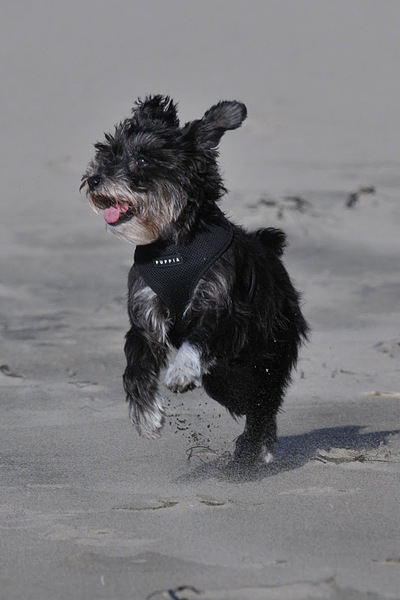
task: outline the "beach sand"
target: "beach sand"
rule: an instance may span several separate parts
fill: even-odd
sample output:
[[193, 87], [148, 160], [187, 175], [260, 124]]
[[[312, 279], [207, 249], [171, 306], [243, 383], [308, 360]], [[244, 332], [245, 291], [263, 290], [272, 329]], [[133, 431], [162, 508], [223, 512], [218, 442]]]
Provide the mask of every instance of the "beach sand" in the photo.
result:
[[[400, 287], [399, 124], [400, 2], [357, 0], [351, 2], [291, 1], [211, 2], [61, 1], [22, 2], [2, 6], [0, 25], [2, 102], [1, 119], [1, 226], [0, 485], [0, 599], [9, 600], [191, 598], [210, 600], [400, 598]], [[243, 427], [200, 390], [177, 396], [162, 388], [168, 407], [168, 419], [161, 439], [142, 440], [129, 423], [123, 390], [126, 279], [135, 248], [110, 235], [78, 190], [81, 176], [92, 154], [92, 144], [129, 112], [135, 97], [164, 92], [179, 100], [181, 121], [197, 118], [219, 99], [237, 99], [247, 103], [249, 118], [240, 130], [227, 133], [221, 144], [221, 164], [230, 192], [221, 206], [232, 219], [249, 227], [276, 226], [285, 229], [289, 242], [284, 263], [303, 294], [304, 312], [313, 330], [279, 418], [279, 440], [273, 465], [261, 471], [236, 475], [226, 467], [236, 439]]]

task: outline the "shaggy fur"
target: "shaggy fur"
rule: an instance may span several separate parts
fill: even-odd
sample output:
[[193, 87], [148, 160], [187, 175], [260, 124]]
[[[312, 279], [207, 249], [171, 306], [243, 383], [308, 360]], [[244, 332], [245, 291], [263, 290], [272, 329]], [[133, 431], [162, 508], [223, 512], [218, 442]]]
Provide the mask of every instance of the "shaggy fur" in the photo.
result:
[[[127, 364], [123, 379], [132, 421], [141, 434], [152, 437], [160, 433], [164, 420], [163, 401], [158, 391], [160, 371], [167, 366], [170, 347], [178, 349], [175, 361], [167, 369], [165, 383], [174, 392], [182, 392], [201, 385], [211, 397], [226, 407], [233, 416], [246, 415], [245, 431], [236, 441], [235, 459], [249, 463], [270, 461], [276, 437], [276, 418], [297, 359], [299, 346], [306, 338], [308, 329], [299, 307], [299, 297], [280, 259], [285, 243], [283, 231], [270, 228], [249, 232], [231, 223], [233, 239], [229, 247], [208, 269], [194, 287], [183, 313], [176, 318], [133, 266], [129, 275], [128, 311], [131, 327], [126, 337], [125, 351]], [[237, 101], [223, 101], [210, 108], [202, 118], [180, 126], [175, 105], [168, 97], [152, 96], [136, 103], [131, 117], [117, 125], [113, 134], [106, 134], [104, 141], [95, 144], [96, 152], [82, 179], [89, 201], [96, 212], [103, 214], [112, 232], [134, 244], [174, 243], [178, 249], [191, 242], [199, 231], [225, 218], [216, 204], [225, 191], [217, 163], [219, 141], [226, 131], [238, 128], [246, 117], [246, 107]]]

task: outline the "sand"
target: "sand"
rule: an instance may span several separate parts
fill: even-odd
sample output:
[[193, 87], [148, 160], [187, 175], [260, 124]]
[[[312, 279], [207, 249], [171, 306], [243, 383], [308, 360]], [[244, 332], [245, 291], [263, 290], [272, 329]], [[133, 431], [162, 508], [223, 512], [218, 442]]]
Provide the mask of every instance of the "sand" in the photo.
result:
[[[0, 599], [8, 600], [191, 598], [208, 600], [400, 598], [400, 448], [399, 209], [400, 4], [394, 0], [228, 2], [80, 1], [25, 1], [3, 4], [0, 25], [2, 108], [0, 115], [2, 183], [0, 253], [1, 258], [0, 453]], [[138, 95], [169, 93], [179, 101], [182, 121], [198, 117], [218, 99], [238, 99], [248, 104], [249, 118], [239, 131], [228, 133], [221, 144], [221, 163], [230, 192], [222, 207], [238, 224], [282, 227], [290, 237], [285, 262], [304, 298], [304, 310], [313, 330], [278, 422], [280, 437], [273, 466], [237, 477], [226, 468], [236, 438], [242, 428], [200, 390], [176, 397], [164, 389], [169, 417], [160, 440], [142, 440], [129, 424], [121, 383], [124, 366], [123, 339], [128, 324], [125, 307], [126, 279], [134, 248], [109, 235], [78, 191], [81, 175], [92, 153], [91, 144], [126, 114]]]

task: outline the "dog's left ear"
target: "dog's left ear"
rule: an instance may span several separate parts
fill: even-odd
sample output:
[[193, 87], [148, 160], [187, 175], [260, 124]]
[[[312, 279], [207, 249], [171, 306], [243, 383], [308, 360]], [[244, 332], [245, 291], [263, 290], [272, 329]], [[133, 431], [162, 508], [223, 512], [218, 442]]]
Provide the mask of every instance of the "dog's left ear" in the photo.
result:
[[218, 144], [225, 131], [238, 129], [247, 116], [247, 110], [245, 104], [235, 101], [222, 101], [213, 106], [206, 112], [201, 120], [197, 122], [197, 135], [201, 142], [211, 148], [215, 148]]

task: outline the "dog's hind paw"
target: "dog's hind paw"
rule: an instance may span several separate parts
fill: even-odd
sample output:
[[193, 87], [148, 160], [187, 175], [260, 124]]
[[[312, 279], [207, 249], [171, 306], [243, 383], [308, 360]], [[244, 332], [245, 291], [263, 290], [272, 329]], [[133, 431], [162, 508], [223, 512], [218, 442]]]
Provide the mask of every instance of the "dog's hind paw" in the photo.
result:
[[175, 361], [168, 369], [164, 381], [166, 386], [172, 391], [176, 393], [181, 393], [202, 385], [201, 374], [201, 367], [199, 351], [193, 346], [187, 342], [184, 342], [177, 353]]
[[272, 463], [274, 459], [271, 448], [264, 444], [260, 446], [254, 444], [253, 440], [244, 434], [243, 434], [237, 438], [234, 456], [234, 461], [239, 463], [261, 467], [262, 466]]
[[259, 460], [260, 464], [268, 464], [273, 462], [274, 461], [274, 457], [272, 453], [270, 452], [266, 446], [263, 446], [261, 452], [259, 456]]

